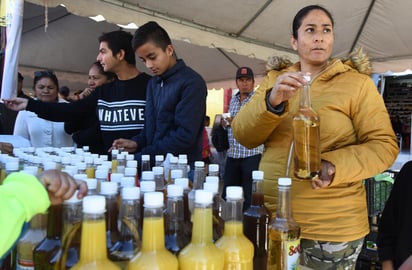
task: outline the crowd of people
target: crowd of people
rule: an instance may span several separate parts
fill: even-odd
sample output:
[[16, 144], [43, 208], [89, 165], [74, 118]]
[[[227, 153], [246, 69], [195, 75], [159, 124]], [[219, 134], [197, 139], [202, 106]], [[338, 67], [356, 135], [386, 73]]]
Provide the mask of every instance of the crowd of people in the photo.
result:
[[[19, 111], [13, 133], [27, 138], [33, 146], [48, 146], [89, 145], [93, 153], [104, 154], [118, 148], [133, 154], [139, 162], [142, 155], [147, 155], [186, 154], [190, 165], [199, 160], [219, 163], [224, 186], [243, 186], [245, 200], [244, 209], [251, 204], [252, 170], [264, 170], [264, 193], [267, 206], [274, 212], [277, 201], [277, 179], [284, 176], [293, 178], [292, 193], [293, 216], [301, 227], [302, 264], [313, 269], [354, 269], [364, 238], [369, 232], [367, 208], [362, 181], [387, 169], [394, 161], [399, 151], [396, 138], [384, 103], [369, 75], [370, 67], [365, 55], [360, 49], [345, 60], [330, 57], [334, 47], [335, 26], [330, 11], [316, 4], [301, 8], [293, 19], [291, 45], [299, 57], [299, 61], [293, 64], [287, 59], [275, 57], [269, 61], [270, 68], [263, 82], [255, 89], [254, 72], [248, 67], [240, 67], [234, 73], [238, 92], [232, 97], [227, 115], [216, 117], [212, 130], [208, 128], [211, 118], [205, 118], [207, 87], [202, 77], [178, 58], [168, 33], [157, 23], [152, 21], [140, 26], [133, 36], [125, 31], [114, 31], [100, 35], [97, 61], [90, 66], [88, 87], [79, 94], [79, 100], [69, 102], [59, 99], [59, 87], [56, 75], [50, 71], [35, 72], [33, 87], [35, 98], [21, 96], [3, 101], [9, 110]], [[303, 73], [311, 73], [310, 85], [313, 107], [320, 116], [321, 173], [310, 181], [297, 181], [291, 169], [292, 118], [299, 105], [299, 90], [306, 82]], [[71, 188], [59, 193], [59, 197], [68, 197], [78, 183], [66, 175], [47, 173], [40, 177], [53, 203], [54, 182], [69, 182]], [[40, 194], [45, 202], [30, 213], [19, 217], [19, 222], [27, 221], [33, 213], [44, 211], [48, 205], [45, 194]], [[136, 67], [135, 53], [150, 71], [152, 75], [139, 71]], [[27, 176], [16, 175], [0, 186], [0, 192], [6, 192], [18, 176], [23, 179]], [[0, 221], [13, 210], [0, 207]], [[9, 247], [18, 234], [14, 232], [6, 242]], [[217, 158], [213, 159], [210, 144], [217, 150]], [[34, 189], [28, 196], [37, 196]], [[398, 260], [405, 260], [408, 256], [402, 255]], [[8, 199], [0, 195], [1, 200]]]

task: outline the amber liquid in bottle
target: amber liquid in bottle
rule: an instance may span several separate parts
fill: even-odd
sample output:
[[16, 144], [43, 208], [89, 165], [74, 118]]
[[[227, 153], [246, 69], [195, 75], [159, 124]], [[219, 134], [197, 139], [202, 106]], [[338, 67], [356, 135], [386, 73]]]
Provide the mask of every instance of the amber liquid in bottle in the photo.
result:
[[311, 105], [310, 92], [310, 76], [305, 76], [307, 82], [300, 91], [300, 106], [293, 118], [293, 130], [294, 152], [294, 165], [295, 163], [294, 173], [297, 178], [304, 179], [311, 179], [320, 173], [321, 168], [320, 147], [320, 122], [318, 114], [313, 109]]
[[290, 190], [291, 178], [279, 178], [279, 187], [277, 208], [276, 212], [276, 216], [272, 221], [269, 227], [269, 249], [268, 254], [267, 269], [272, 270], [287, 270], [298, 269], [299, 265], [300, 247], [300, 227], [294, 220], [292, 216]]
[[[268, 248], [268, 237], [269, 225], [271, 218], [271, 214], [264, 204], [263, 183], [263, 171], [252, 171], [253, 178], [252, 189], [252, 199], [250, 207], [243, 212], [243, 227], [245, 236], [249, 238], [254, 245], [254, 249], [253, 268], [257, 270], [265, 270], [267, 266]], [[255, 175], [259, 175], [262, 177], [255, 177]]]

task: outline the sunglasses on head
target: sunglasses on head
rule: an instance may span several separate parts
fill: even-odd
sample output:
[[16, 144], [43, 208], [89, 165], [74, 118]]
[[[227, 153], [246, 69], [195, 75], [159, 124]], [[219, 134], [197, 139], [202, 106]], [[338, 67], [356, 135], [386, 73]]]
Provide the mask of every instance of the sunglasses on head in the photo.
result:
[[34, 73], [34, 77], [56, 77], [55, 73], [52, 71], [35, 71]]

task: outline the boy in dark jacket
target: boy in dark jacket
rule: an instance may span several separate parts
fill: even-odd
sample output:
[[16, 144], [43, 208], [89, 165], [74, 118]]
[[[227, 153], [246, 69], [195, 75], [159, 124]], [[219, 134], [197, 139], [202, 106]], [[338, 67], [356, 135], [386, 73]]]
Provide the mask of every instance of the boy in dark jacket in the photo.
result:
[[137, 161], [141, 154], [149, 154], [153, 159], [155, 155], [165, 155], [170, 152], [175, 155], [182, 154], [187, 154], [189, 164], [201, 159], [202, 141], [202, 134], [204, 126], [204, 117], [206, 110], [207, 87], [205, 82], [199, 74], [186, 65], [183, 60], [177, 59], [170, 38], [165, 30], [155, 22], [151, 21], [141, 26], [135, 32], [132, 44], [136, 53], [145, 64], [147, 68], [151, 70], [155, 76], [148, 82], [146, 104], [144, 128], [142, 132], [131, 140], [119, 139], [114, 141], [113, 148], [123, 148], [127, 151], [137, 153]]

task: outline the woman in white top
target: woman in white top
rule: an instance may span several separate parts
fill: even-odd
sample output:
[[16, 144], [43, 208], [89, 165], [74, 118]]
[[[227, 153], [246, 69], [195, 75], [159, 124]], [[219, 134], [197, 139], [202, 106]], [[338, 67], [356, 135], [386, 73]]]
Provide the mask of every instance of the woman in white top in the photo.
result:
[[[74, 144], [71, 135], [67, 134], [64, 129], [64, 122], [53, 122], [38, 117], [35, 113], [28, 111], [20, 111], [17, 116], [14, 128], [13, 135], [19, 135], [29, 140], [33, 147], [44, 147], [48, 146], [55, 147], [60, 147], [73, 146]], [[62, 99], [59, 99], [58, 90], [59, 89], [58, 80], [55, 74], [50, 71], [36, 71], [34, 74], [33, 88], [37, 99], [44, 102], [67, 102]]]

